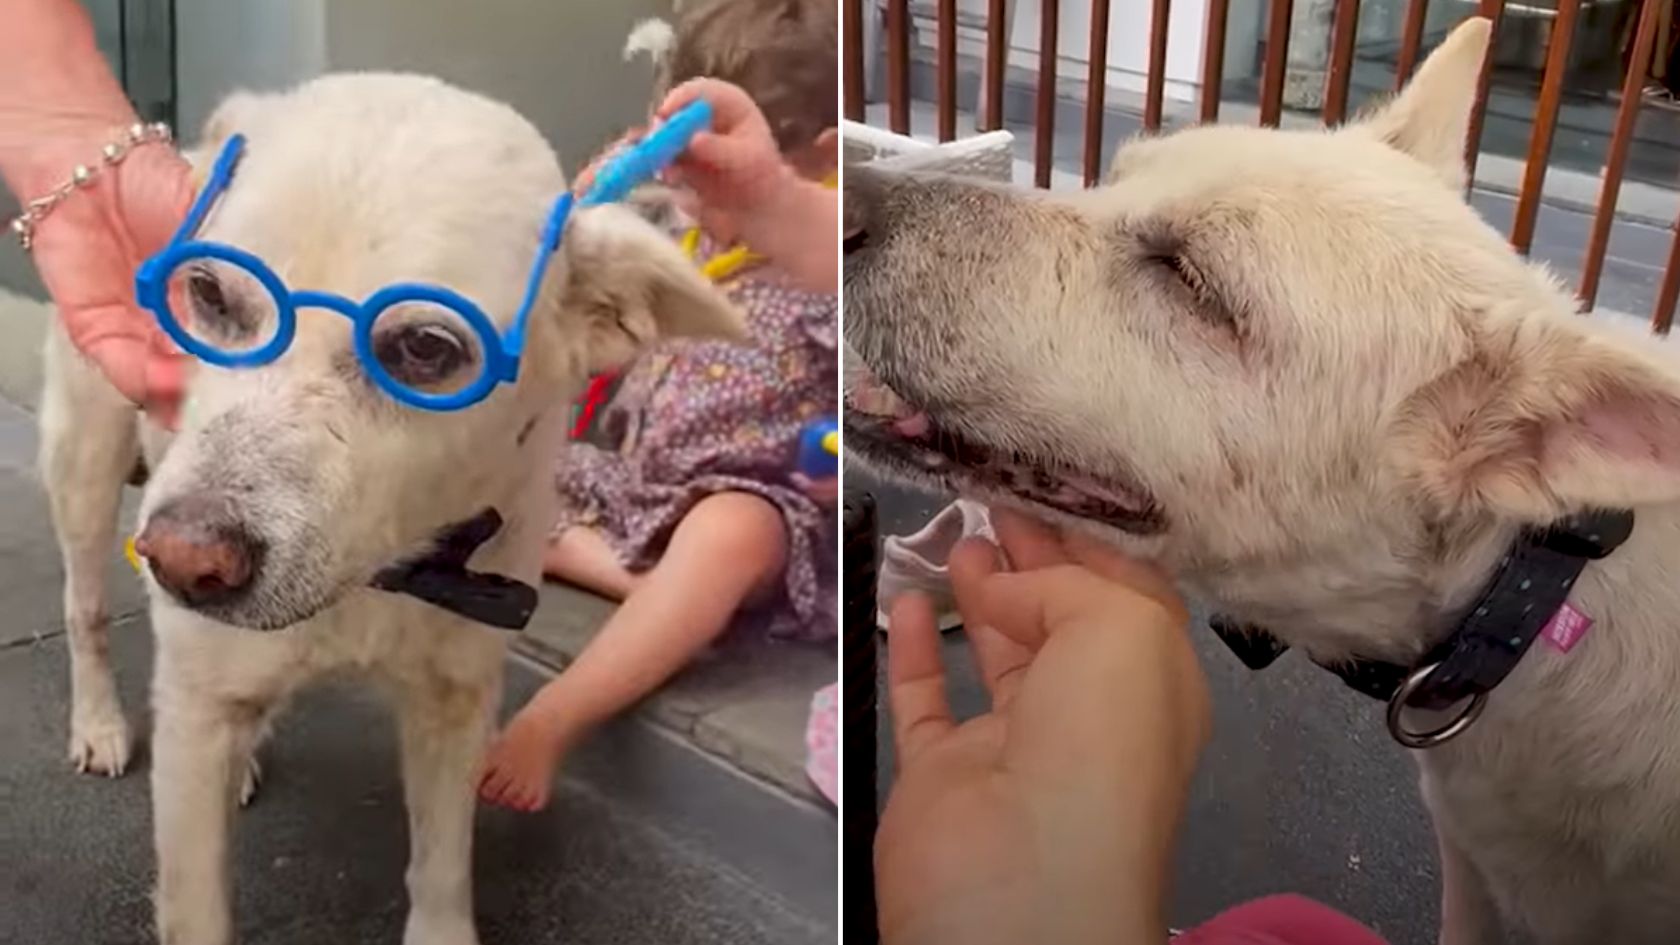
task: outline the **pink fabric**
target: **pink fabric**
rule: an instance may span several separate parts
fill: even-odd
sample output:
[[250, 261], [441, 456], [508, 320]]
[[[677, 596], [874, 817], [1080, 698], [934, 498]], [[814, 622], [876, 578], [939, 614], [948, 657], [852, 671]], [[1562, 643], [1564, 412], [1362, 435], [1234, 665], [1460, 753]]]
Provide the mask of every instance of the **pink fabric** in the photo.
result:
[[806, 770], [808, 776], [821, 793], [832, 803], [838, 804], [837, 684], [831, 684], [817, 692], [812, 701], [806, 736], [808, 756]]
[[1389, 945], [1386, 941], [1363, 925], [1332, 909], [1300, 896], [1285, 894], [1258, 899], [1223, 912], [1211, 920], [1173, 939], [1173, 945]]

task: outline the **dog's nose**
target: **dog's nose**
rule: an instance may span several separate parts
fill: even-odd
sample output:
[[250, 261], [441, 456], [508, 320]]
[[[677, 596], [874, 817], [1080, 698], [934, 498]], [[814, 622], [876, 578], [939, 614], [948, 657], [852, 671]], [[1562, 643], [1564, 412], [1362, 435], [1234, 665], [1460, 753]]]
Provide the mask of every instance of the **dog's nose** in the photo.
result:
[[226, 500], [210, 496], [191, 496], [165, 502], [152, 513], [135, 543], [135, 550], [148, 561], [153, 576], [166, 591], [188, 606], [205, 606], [228, 602], [251, 586], [263, 551], [260, 541], [241, 523]]

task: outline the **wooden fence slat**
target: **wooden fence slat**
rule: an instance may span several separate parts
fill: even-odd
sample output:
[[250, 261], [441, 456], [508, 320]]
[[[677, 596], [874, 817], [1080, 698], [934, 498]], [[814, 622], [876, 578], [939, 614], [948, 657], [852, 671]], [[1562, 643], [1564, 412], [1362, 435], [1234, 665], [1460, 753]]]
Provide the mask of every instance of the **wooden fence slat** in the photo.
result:
[[1563, 84], [1581, 0], [1558, 0], [1557, 15], [1553, 22], [1546, 61], [1511, 236], [1511, 241], [1517, 250], [1526, 255], [1530, 250], [1563, 93]]
[[1617, 202], [1640, 105], [1645, 76], [1654, 45], [1659, 14], [1659, 5], [1669, 0], [1645, 0], [1640, 12], [1632, 52], [1629, 58], [1606, 160], [1600, 194], [1588, 242], [1578, 294], [1583, 311], [1590, 311], [1595, 303]]

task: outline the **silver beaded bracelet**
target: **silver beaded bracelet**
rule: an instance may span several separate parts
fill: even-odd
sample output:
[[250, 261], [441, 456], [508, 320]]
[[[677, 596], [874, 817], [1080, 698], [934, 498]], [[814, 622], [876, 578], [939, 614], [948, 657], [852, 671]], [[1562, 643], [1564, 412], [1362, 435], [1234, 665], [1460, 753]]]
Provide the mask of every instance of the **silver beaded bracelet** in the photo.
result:
[[128, 127], [119, 139], [104, 146], [101, 152], [102, 161], [99, 165], [76, 165], [70, 180], [45, 194], [24, 204], [22, 213], [10, 221], [9, 227], [26, 252], [32, 249], [36, 228], [49, 213], [77, 190], [91, 186], [102, 170], [116, 166], [135, 149], [149, 143], [169, 143], [173, 137], [167, 125], [161, 123], [143, 124], [137, 123]]

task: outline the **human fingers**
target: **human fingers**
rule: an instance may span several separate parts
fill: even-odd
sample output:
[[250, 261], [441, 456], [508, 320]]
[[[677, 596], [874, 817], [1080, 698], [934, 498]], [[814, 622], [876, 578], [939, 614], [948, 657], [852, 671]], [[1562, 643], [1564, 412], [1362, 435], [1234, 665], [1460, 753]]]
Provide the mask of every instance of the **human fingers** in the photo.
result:
[[1156, 566], [1126, 554], [1106, 543], [1073, 529], [1060, 530], [1039, 522], [1016, 510], [999, 508], [991, 511], [993, 527], [1014, 571], [1027, 571], [1058, 564], [1074, 563], [1082, 566], [1107, 579], [1124, 585], [1175, 611], [1183, 611], [1185, 606], [1173, 582]]
[[670, 91], [655, 110], [656, 115], [663, 120], [698, 99], [705, 99], [712, 108], [711, 126], [714, 131], [726, 133], [755, 118], [762, 123], [762, 115], [750, 95], [738, 86], [718, 79], [701, 77], [681, 83]]
[[889, 617], [888, 646], [888, 675], [889, 697], [897, 756], [905, 767], [912, 765], [920, 754], [951, 731], [955, 724], [946, 694], [945, 678], [933, 606], [925, 595], [911, 591], [894, 600]]
[[986, 623], [994, 626], [1018, 644], [1036, 652], [1052, 636], [1068, 627], [1114, 626], [1122, 628], [1142, 620], [1187, 623], [1181, 608], [1175, 607], [1129, 585], [1095, 573], [1079, 564], [1064, 564], [1025, 572], [999, 573], [978, 588], [976, 609]]
[[1061, 545], [1061, 536], [1058, 530], [1016, 510], [1004, 508], [992, 508], [990, 512], [992, 527], [1010, 564], [1010, 571], [1029, 571], [1066, 563], [1069, 559]]
[[984, 539], [972, 538], [960, 542], [950, 557], [949, 569], [959, 609], [963, 616], [964, 630], [976, 663], [995, 710], [1006, 709], [1019, 684], [1021, 674], [1032, 661], [1033, 651], [1015, 641], [989, 624], [976, 606], [983, 583], [999, 572], [1002, 565], [999, 548]]

